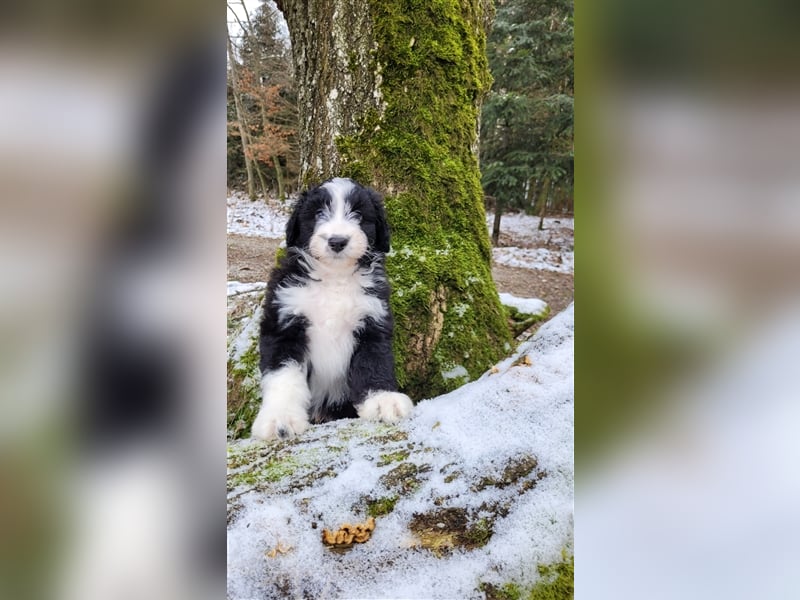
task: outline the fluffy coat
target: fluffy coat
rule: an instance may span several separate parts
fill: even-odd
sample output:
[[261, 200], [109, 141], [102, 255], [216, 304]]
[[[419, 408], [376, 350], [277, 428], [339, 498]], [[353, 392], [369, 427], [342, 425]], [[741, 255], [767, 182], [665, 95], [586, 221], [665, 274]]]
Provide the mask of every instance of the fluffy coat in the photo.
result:
[[309, 424], [352, 417], [395, 422], [407, 416], [413, 405], [408, 396], [397, 391], [392, 348], [393, 321], [389, 305], [390, 288], [385, 270], [385, 253], [389, 251], [390, 234], [382, 201], [377, 193], [348, 179], [336, 178], [302, 194], [295, 205], [287, 227], [287, 254], [271, 275], [264, 304], [259, 343], [262, 378], [262, 406], [252, 428], [252, 436], [261, 439], [292, 436], [305, 430]]

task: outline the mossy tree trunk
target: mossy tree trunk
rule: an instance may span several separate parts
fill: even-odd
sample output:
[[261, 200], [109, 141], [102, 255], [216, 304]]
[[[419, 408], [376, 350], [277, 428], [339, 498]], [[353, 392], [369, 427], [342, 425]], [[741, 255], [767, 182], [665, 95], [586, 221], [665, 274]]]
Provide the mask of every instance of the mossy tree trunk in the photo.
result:
[[486, 370], [509, 349], [510, 333], [491, 275], [491, 245], [486, 227], [477, 157], [478, 122], [481, 102], [491, 83], [485, 52], [485, 36], [494, 11], [490, 0], [284, 0], [277, 2], [288, 23], [297, 78], [300, 119], [301, 181], [306, 186], [333, 176], [349, 176], [384, 193], [393, 237], [387, 268], [393, 285], [392, 307], [396, 318], [395, 348], [400, 385], [414, 397], [427, 397], [453, 388]]

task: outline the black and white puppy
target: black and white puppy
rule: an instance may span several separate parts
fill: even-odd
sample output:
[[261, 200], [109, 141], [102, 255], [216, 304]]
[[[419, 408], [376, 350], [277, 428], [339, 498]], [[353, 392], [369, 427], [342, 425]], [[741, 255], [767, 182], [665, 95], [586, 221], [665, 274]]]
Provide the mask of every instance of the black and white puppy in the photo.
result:
[[259, 342], [262, 379], [262, 407], [252, 426], [252, 437], [262, 439], [291, 436], [303, 432], [310, 424], [351, 417], [394, 422], [407, 416], [414, 405], [408, 396], [397, 391], [392, 348], [393, 320], [389, 306], [390, 291], [385, 269], [385, 254], [389, 249], [389, 230], [383, 205], [377, 193], [348, 179], [335, 178], [303, 194], [297, 202], [287, 226], [287, 254], [271, 276], [265, 300]]

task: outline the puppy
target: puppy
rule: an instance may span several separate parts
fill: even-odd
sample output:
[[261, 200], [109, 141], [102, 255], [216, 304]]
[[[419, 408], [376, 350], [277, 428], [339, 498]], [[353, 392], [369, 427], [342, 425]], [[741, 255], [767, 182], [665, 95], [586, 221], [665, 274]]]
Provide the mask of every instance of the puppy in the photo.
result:
[[265, 298], [259, 345], [260, 355], [262, 406], [252, 426], [252, 437], [260, 439], [283, 438], [302, 433], [310, 424], [351, 417], [394, 422], [408, 416], [413, 405], [409, 397], [397, 391], [392, 348], [393, 320], [389, 306], [390, 290], [385, 270], [385, 253], [389, 251], [390, 237], [383, 204], [377, 193], [349, 179], [335, 178], [303, 194], [295, 205], [286, 230], [287, 253], [271, 276]]

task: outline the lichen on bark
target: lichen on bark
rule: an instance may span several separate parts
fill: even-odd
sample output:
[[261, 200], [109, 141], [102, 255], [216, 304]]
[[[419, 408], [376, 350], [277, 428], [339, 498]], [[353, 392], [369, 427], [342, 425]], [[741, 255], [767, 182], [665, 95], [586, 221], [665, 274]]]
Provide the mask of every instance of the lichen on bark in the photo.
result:
[[[317, 85], [300, 101], [301, 122], [315, 133], [301, 131], [305, 183], [311, 184], [336, 175], [352, 177], [383, 192], [393, 236], [387, 267], [393, 287], [392, 306], [396, 322], [394, 345], [399, 385], [416, 399], [441, 394], [482, 373], [504, 354], [512, 337], [491, 276], [491, 248], [486, 227], [476, 150], [480, 104], [491, 83], [485, 51], [486, 28], [493, 11], [490, 0], [337, 0], [333, 2], [285, 0], [278, 5], [285, 11], [292, 39], [295, 64], [302, 85]], [[342, 25], [351, 25], [349, 37], [340, 45]], [[320, 144], [320, 132], [330, 143]], [[325, 108], [314, 105], [324, 99]]]

